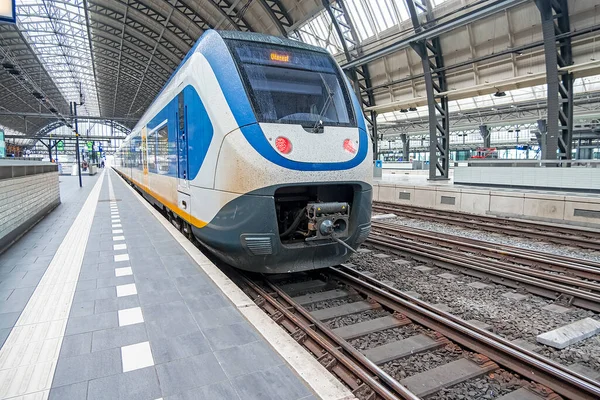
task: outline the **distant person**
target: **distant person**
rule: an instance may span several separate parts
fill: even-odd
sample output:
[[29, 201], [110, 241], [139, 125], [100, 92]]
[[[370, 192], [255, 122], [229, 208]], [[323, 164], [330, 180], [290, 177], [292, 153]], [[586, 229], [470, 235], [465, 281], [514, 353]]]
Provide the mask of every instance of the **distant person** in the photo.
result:
[[82, 166], [83, 171], [87, 171], [88, 165], [89, 164], [85, 161], [83, 161]]
[[101, 160], [101, 168], [105, 168], [105, 164], [104, 160]]

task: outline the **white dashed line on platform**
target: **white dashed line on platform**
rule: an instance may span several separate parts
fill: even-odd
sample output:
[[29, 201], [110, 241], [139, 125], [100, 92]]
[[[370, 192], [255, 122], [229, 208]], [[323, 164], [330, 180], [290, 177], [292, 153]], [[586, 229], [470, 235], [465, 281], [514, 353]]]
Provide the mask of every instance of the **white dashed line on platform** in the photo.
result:
[[127, 249], [127, 245], [125, 244], [116, 244], [114, 245], [113, 246], [113, 250], [123, 250]]
[[117, 277], [133, 275], [131, 267], [124, 267], [122, 268], [116, 268], [115, 271], [115, 276]]
[[114, 229], [113, 231], [112, 229], [112, 234], [122, 234], [123, 232], [123, 230], [121, 229]]
[[118, 241], [125, 240], [125, 237], [123, 236], [113, 236], [113, 241]]
[[154, 362], [150, 347], [149, 342], [144, 342], [122, 347], [121, 350], [123, 372], [131, 371], [147, 367], [153, 366]]
[[117, 262], [128, 261], [129, 259], [129, 255], [127, 254], [118, 254], [114, 255], [114, 261]]
[[114, 224], [113, 223], [112, 228], [121, 228], [122, 226], [122, 225], [118, 223], [119, 224]]
[[122, 285], [116, 286], [117, 296], [118, 297], [123, 297], [137, 294], [137, 289], [135, 284], [124, 284], [126, 285]]
[[142, 311], [140, 307], [136, 307], [134, 308], [125, 309], [121, 310], [118, 310], [118, 319], [120, 327], [144, 322]]

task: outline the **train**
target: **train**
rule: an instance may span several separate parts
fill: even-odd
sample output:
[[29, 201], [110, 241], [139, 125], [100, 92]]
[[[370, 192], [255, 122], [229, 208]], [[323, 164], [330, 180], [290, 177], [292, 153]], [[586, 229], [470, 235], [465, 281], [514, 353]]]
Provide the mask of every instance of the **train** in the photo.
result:
[[254, 33], [207, 30], [188, 53], [163, 88], [117, 151], [113, 168], [148, 200], [161, 210], [179, 230], [199, 242], [219, 259], [235, 268], [258, 273], [287, 273], [319, 269], [345, 262], [367, 237], [371, 229], [372, 177], [373, 173], [372, 146], [361, 107], [350, 82], [332, 56], [324, 49], [289, 39]]

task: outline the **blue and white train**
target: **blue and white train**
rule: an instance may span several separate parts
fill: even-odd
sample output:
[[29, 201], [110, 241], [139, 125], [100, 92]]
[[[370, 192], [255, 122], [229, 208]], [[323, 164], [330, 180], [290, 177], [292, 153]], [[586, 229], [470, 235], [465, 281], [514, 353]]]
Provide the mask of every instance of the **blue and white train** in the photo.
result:
[[207, 31], [186, 56], [166, 85], [122, 145], [116, 158], [116, 170], [148, 199], [167, 214], [174, 225], [190, 236], [194, 236], [207, 248], [222, 260], [237, 268], [264, 273], [284, 273], [322, 268], [341, 263], [367, 238], [370, 230], [372, 191], [372, 148], [359, 103], [347, 79], [330, 54], [323, 49], [295, 41], [253, 33]]

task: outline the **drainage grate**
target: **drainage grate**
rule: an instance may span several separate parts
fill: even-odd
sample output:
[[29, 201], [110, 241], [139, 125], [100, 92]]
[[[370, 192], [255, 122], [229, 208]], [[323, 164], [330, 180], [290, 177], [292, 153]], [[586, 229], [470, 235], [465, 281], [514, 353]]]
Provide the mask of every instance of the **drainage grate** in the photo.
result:
[[411, 199], [411, 195], [410, 192], [400, 192], [399, 195], [399, 199], [402, 200], [409, 200]]
[[591, 218], [600, 218], [600, 211], [593, 210], [579, 209], [574, 209], [574, 216], [578, 217]]
[[441, 204], [451, 205], [455, 205], [455, 197], [449, 196], [441, 196]]

